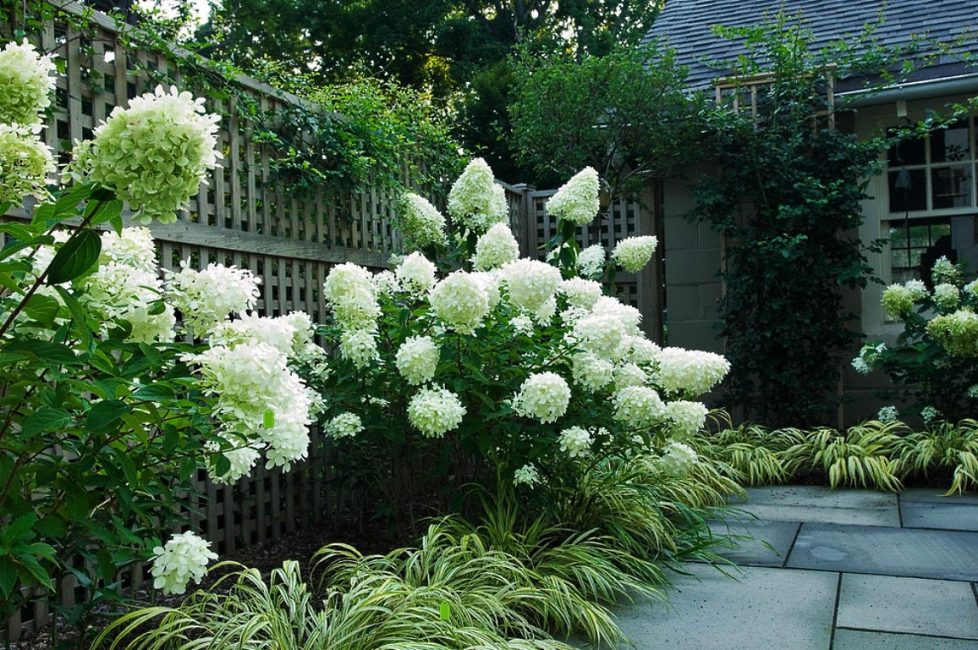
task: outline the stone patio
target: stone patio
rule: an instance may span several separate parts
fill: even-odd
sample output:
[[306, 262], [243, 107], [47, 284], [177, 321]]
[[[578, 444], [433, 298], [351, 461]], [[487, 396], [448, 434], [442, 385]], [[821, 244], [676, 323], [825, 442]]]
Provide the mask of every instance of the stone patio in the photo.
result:
[[726, 520], [712, 525], [717, 532], [734, 533], [739, 545], [720, 552], [740, 566], [732, 572], [734, 579], [707, 565], [688, 564], [688, 575], [676, 575], [668, 602], [638, 603], [619, 609], [619, 621], [633, 648], [791, 650], [978, 650], [978, 495], [943, 497], [937, 490], [909, 490], [900, 496], [860, 490], [831, 490], [820, 487], [753, 488]]

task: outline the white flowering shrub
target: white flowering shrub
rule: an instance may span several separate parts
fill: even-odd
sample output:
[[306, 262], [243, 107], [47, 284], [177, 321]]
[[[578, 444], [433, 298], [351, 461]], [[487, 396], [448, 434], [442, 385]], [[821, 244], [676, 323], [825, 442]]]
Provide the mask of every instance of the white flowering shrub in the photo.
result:
[[[941, 257], [932, 268], [933, 289], [920, 280], [910, 280], [902, 284], [892, 284], [884, 289], [881, 304], [888, 317], [901, 323], [904, 328], [894, 345], [878, 341], [867, 342], [852, 361], [852, 367], [858, 372], [884, 371], [901, 388], [902, 396], [908, 404], [902, 416], [916, 415], [926, 422], [940, 417], [955, 421], [973, 415], [978, 407], [978, 395], [970, 389], [978, 383], [978, 280], [966, 281], [964, 269]], [[899, 414], [886, 412], [894, 418]]]
[[[4, 263], [0, 269], [0, 353], [4, 358], [0, 423], [0, 567], [0, 618], [6, 618], [28, 599], [53, 590], [69, 575], [87, 576], [94, 598], [79, 603], [71, 616], [84, 622], [88, 607], [112, 597], [113, 577], [133, 562], [153, 558], [154, 585], [168, 593], [182, 594], [190, 581], [199, 581], [214, 556], [206, 542], [189, 531], [162, 542], [178, 525], [187, 525], [198, 472], [204, 471], [217, 483], [232, 484], [261, 464], [286, 469], [307, 456], [311, 427], [323, 400], [297, 374], [318, 381], [329, 375], [326, 352], [313, 343], [313, 323], [305, 313], [268, 318], [255, 315], [259, 281], [249, 271], [217, 264], [162, 273], [149, 229], [123, 226], [121, 211], [126, 200], [140, 219], [170, 220], [216, 162], [216, 116], [206, 115], [201, 101], [173, 90], [137, 98], [96, 127], [94, 141], [77, 144], [71, 173], [61, 176], [68, 185], [58, 189], [52, 154], [41, 142], [38, 116], [47, 105], [52, 63], [28, 46], [9, 45], [0, 54], [0, 215], [32, 194], [37, 200], [31, 220], [1, 223]], [[370, 297], [337, 290], [353, 322], [372, 322]], [[352, 413], [332, 426], [333, 436], [354, 436], [360, 431]]]
[[[498, 480], [543, 495], [546, 488], [574, 483], [587, 466], [610, 458], [655, 457], [670, 439], [692, 436], [705, 424], [706, 406], [694, 400], [717, 385], [730, 367], [720, 355], [659, 347], [643, 334], [640, 311], [608, 295], [602, 282], [616, 264], [631, 269], [648, 263], [655, 243], [639, 238], [608, 260], [603, 251], [578, 253], [572, 241], [554, 242], [564, 253], [551, 256], [553, 263], [518, 258], [519, 248], [496, 205], [497, 187], [485, 162], [475, 160], [455, 184], [448, 204], [454, 228], [446, 232], [447, 248], [425, 251], [445, 256], [434, 260], [417, 250], [393, 265], [394, 276], [372, 281], [368, 270], [345, 264], [334, 267], [324, 282], [331, 318], [319, 331], [339, 351], [326, 378], [313, 382], [322, 394], [326, 426], [345, 474], [367, 483], [388, 499], [394, 515], [409, 518], [413, 505], [440, 493], [450, 500], [466, 483]], [[592, 219], [597, 211], [597, 176], [586, 171], [555, 195], [549, 208], [572, 226]], [[370, 356], [349, 354], [345, 343], [352, 336], [362, 337]]]

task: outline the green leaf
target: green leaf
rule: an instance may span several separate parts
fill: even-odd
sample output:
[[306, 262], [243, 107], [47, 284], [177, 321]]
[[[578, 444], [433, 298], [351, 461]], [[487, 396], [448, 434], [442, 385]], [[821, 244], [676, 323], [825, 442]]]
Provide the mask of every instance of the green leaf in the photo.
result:
[[34, 294], [25, 305], [23, 311], [31, 318], [47, 326], [52, 326], [60, 308], [60, 304], [58, 300], [50, 296], [39, 294]]
[[55, 203], [52, 217], [59, 221], [75, 216], [77, 206], [88, 198], [91, 194], [94, 185], [87, 183], [80, 183], [71, 186], [58, 197]]
[[27, 436], [32, 436], [42, 432], [59, 429], [63, 428], [71, 422], [71, 415], [67, 412], [60, 409], [48, 407], [41, 407], [26, 417], [22, 422], [22, 433]]
[[5, 599], [10, 597], [17, 579], [17, 568], [13, 561], [8, 557], [0, 557], [0, 592], [2, 592]]
[[53, 516], [48, 516], [38, 521], [34, 528], [38, 533], [44, 537], [51, 538], [57, 538], [65, 534], [66, 528], [65, 523], [59, 517]]
[[2, 349], [0, 356], [1, 361], [36, 359], [52, 366], [77, 364], [78, 360], [72, 349], [62, 344], [48, 341], [15, 339], [7, 343]]
[[169, 401], [176, 398], [176, 393], [173, 388], [166, 384], [160, 382], [141, 386], [132, 394], [136, 397], [142, 400], [153, 401]]
[[47, 280], [49, 284], [55, 285], [70, 281], [82, 275], [88, 271], [97, 263], [101, 250], [101, 239], [97, 231], [85, 229], [77, 232], [60, 248], [49, 266]]
[[34, 536], [32, 529], [37, 520], [36, 516], [32, 513], [27, 513], [18, 518], [3, 528], [0, 534], [0, 540], [5, 544], [10, 545], [31, 540]]
[[130, 412], [130, 407], [125, 403], [119, 400], [104, 400], [95, 404], [89, 411], [86, 417], [85, 425], [85, 429], [91, 431], [99, 431], [109, 429], [127, 413]]
[[120, 200], [114, 200], [103, 202], [99, 207], [91, 221], [92, 225], [98, 225], [104, 223], [109, 223], [121, 219], [121, 215], [123, 204]]
[[88, 325], [86, 312], [78, 300], [64, 287], [56, 286], [55, 288], [72, 317], [73, 322], [77, 329], [82, 339], [84, 345], [87, 349], [91, 343], [91, 331]]

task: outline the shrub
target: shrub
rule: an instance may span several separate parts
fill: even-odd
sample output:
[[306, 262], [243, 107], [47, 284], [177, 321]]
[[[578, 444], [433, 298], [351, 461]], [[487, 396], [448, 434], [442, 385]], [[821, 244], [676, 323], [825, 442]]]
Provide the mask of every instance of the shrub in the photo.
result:
[[939, 415], [950, 420], [961, 418], [973, 412], [978, 401], [978, 320], [978, 280], [965, 285], [962, 268], [952, 264], [944, 257], [934, 264], [932, 275], [935, 286], [931, 290], [919, 279], [889, 286], [883, 291], [882, 304], [887, 315], [902, 322], [904, 329], [892, 347], [878, 341], [867, 343], [853, 361], [854, 368], [861, 373], [880, 368], [901, 387], [902, 398], [912, 403], [912, 413], [930, 421]]
[[953, 470], [952, 482], [946, 494], [962, 493], [968, 489], [978, 489], [978, 421], [971, 419], [965, 419], [956, 424], [942, 422], [925, 431], [913, 433], [903, 438], [898, 447], [900, 468], [905, 472], [927, 476], [935, 471], [945, 470]]
[[[161, 278], [152, 238], [145, 228], [122, 228], [123, 195], [134, 200], [142, 219], [168, 219], [196, 190], [215, 158], [212, 119], [190, 95], [158, 90], [133, 102], [133, 109], [114, 109], [108, 125], [96, 128], [96, 144], [78, 144], [86, 161], [74, 161], [73, 183], [48, 195], [50, 154], [35, 129], [0, 129], [0, 215], [29, 190], [40, 198], [28, 220], [0, 223], [4, 244], [0, 257], [0, 355], [4, 363], [0, 403], [0, 618], [6, 618], [27, 600], [58, 593], [73, 575], [87, 596], [65, 613], [68, 621], [85, 629], [92, 606], [119, 598], [121, 568], [155, 555], [154, 575], [158, 586], [175, 593], [200, 576], [212, 555], [206, 542], [189, 533], [162, 540], [185, 521], [197, 471], [206, 469], [215, 480], [230, 482], [249, 472], [262, 455], [268, 466], [288, 466], [305, 456], [315, 398], [288, 365], [298, 355], [313, 356], [311, 323], [297, 315], [268, 320], [245, 314], [256, 305], [257, 281], [248, 271], [215, 265], [200, 271], [187, 268]], [[119, 195], [123, 175], [128, 189], [172, 181], [157, 203], [150, 193]], [[19, 57], [29, 73], [46, 77], [50, 62]], [[153, 147], [163, 141], [185, 152], [179, 160], [155, 155]], [[35, 114], [46, 105], [34, 92], [18, 95], [22, 114], [24, 98], [35, 98]], [[49, 163], [23, 165], [27, 149]], [[121, 149], [132, 153], [124, 170], [116, 164]], [[47, 79], [35, 79], [30, 88], [47, 87]], [[11, 58], [4, 58], [4, 74], [10, 77]], [[86, 172], [99, 168], [98, 185]], [[22, 174], [37, 172], [27, 187]]]

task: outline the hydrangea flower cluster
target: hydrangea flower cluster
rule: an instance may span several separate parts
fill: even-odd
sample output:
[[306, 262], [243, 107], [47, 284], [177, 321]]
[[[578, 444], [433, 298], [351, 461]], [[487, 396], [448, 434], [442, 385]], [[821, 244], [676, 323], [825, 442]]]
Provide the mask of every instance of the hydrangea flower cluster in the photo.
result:
[[376, 290], [371, 278], [371, 274], [364, 268], [352, 263], [345, 263], [332, 267], [324, 283], [324, 296], [338, 322], [345, 330], [372, 329], [376, 326], [376, 320], [380, 313], [380, 307], [376, 298]]
[[184, 324], [193, 335], [200, 337], [208, 333], [219, 323], [232, 314], [241, 314], [254, 308], [259, 296], [258, 285], [261, 280], [248, 270], [214, 263], [199, 271], [191, 268], [184, 261], [179, 272], [166, 271], [166, 295], [169, 303], [181, 312]]
[[462, 404], [457, 395], [441, 386], [430, 386], [422, 389], [411, 398], [407, 410], [409, 422], [424, 435], [430, 438], [440, 438], [446, 433], [458, 427], [466, 413], [466, 409]]
[[398, 350], [396, 356], [396, 363], [398, 370], [408, 383], [412, 385], [419, 385], [430, 381], [435, 375], [440, 355], [439, 349], [433, 338], [426, 336], [413, 336], [405, 340]]
[[485, 271], [498, 268], [516, 260], [519, 256], [519, 245], [508, 225], [504, 223], [496, 223], [488, 231], [479, 237], [476, 244], [476, 251], [472, 261], [475, 269]]
[[0, 52], [0, 87], [3, 91], [0, 95], [0, 124], [32, 125], [40, 122], [42, 113], [50, 104], [50, 96], [55, 86], [55, 65], [51, 57], [41, 55], [25, 38], [22, 43], [10, 42]]
[[583, 349], [601, 358], [614, 358], [621, 352], [623, 338], [627, 335], [626, 329], [620, 318], [612, 314], [595, 313], [578, 320], [573, 327], [573, 333]]
[[580, 278], [571, 278], [560, 281], [559, 292], [565, 296], [569, 305], [587, 310], [591, 310], [602, 295], [603, 291], [601, 285], [596, 281]]
[[184, 207], [206, 179], [207, 172], [215, 168], [220, 154], [216, 149], [216, 137], [220, 116], [206, 113], [203, 98], [194, 99], [189, 92], [179, 92], [173, 86], [168, 93], [159, 85], [155, 91], [132, 99], [128, 108], [116, 107], [104, 123], [96, 127], [94, 139], [76, 144], [71, 168], [74, 175], [84, 175], [113, 191], [118, 198], [127, 201], [136, 214], [135, 221], [146, 223], [156, 219], [163, 223], [176, 222], [178, 210]]
[[410, 192], [403, 194], [399, 223], [410, 244], [418, 248], [424, 248], [430, 246], [441, 246], [446, 243], [445, 226], [446, 222], [445, 218], [434, 205], [421, 196]]
[[363, 430], [363, 426], [361, 418], [357, 415], [349, 412], [344, 412], [330, 419], [325, 426], [325, 432], [331, 437], [335, 439], [354, 437]]
[[946, 283], [942, 283], [934, 286], [933, 297], [934, 302], [941, 311], [949, 311], [958, 306], [960, 299], [960, 290], [954, 284]]
[[656, 391], [646, 386], [629, 386], [615, 392], [612, 397], [615, 410], [614, 418], [617, 422], [635, 429], [647, 429], [659, 422], [666, 414], [666, 406]]
[[157, 273], [120, 263], [109, 262], [101, 265], [80, 283], [84, 292], [82, 300], [91, 311], [99, 315], [103, 322], [103, 334], [122, 320], [128, 321], [132, 328], [129, 338], [137, 342], [170, 341], [174, 338], [175, 315], [172, 306], [163, 303], [161, 310], [153, 310], [154, 305], [163, 299], [163, 287]]
[[242, 315], [240, 319], [224, 321], [215, 326], [208, 337], [210, 345], [215, 346], [235, 347], [242, 344], [263, 343], [278, 350], [282, 355], [292, 355], [295, 345], [296, 330], [289, 317], [279, 317], [273, 318], [261, 317], [253, 313]]
[[476, 275], [457, 270], [436, 284], [429, 295], [430, 304], [437, 318], [446, 326], [464, 334], [473, 334], [489, 311], [489, 295], [482, 279]]
[[666, 418], [669, 422], [671, 431], [675, 436], [690, 436], [700, 431], [705, 424], [708, 413], [707, 407], [701, 402], [679, 400], [666, 403]]
[[553, 372], [544, 372], [530, 375], [523, 383], [518, 393], [513, 400], [513, 407], [514, 411], [526, 417], [537, 419], [542, 423], [551, 423], [563, 416], [567, 409], [571, 395], [571, 391], [565, 380], [559, 375]]
[[890, 405], [881, 407], [877, 415], [877, 420], [884, 423], [891, 423], [897, 421], [899, 417], [898, 409], [894, 406]]
[[403, 290], [419, 295], [428, 292], [436, 283], [436, 266], [421, 253], [415, 252], [405, 257], [397, 267], [395, 273], [399, 285]]
[[957, 285], [961, 279], [961, 272], [957, 265], [951, 262], [946, 256], [942, 256], [933, 264], [931, 277], [935, 285], [946, 284]]
[[176, 595], [184, 594], [191, 579], [198, 585], [206, 573], [206, 568], [209, 562], [218, 558], [217, 554], [210, 550], [210, 543], [191, 532], [175, 534], [162, 546], [158, 546], [153, 549], [152, 567], [151, 572], [154, 579], [154, 588], [162, 590], [165, 594]]
[[595, 244], [581, 250], [577, 258], [577, 262], [579, 274], [583, 277], [588, 278], [592, 278], [600, 275], [604, 267], [606, 256], [603, 246], [599, 244]]
[[671, 441], [666, 446], [658, 462], [659, 467], [666, 475], [679, 477], [687, 475], [693, 468], [699, 460], [695, 450], [682, 442]]
[[598, 173], [591, 167], [585, 167], [560, 188], [547, 202], [545, 207], [549, 214], [557, 217], [561, 220], [580, 225], [586, 224], [594, 218], [600, 207], [599, 201], [600, 183]]
[[126, 227], [120, 235], [110, 231], [103, 233], [101, 237], [102, 247], [100, 259], [100, 263], [114, 263], [127, 265], [144, 271], [156, 273], [158, 268], [154, 238], [146, 227]]
[[593, 442], [591, 433], [587, 430], [578, 426], [574, 426], [563, 430], [559, 437], [559, 445], [560, 451], [565, 453], [569, 458], [576, 458], [586, 456], [590, 452], [592, 443]]
[[966, 357], [978, 357], [978, 314], [966, 309], [960, 309], [949, 314], [940, 315], [931, 320], [927, 326], [927, 331], [951, 356]]
[[910, 280], [903, 284], [890, 284], [882, 293], [882, 304], [887, 315], [896, 318], [904, 316], [912, 310], [915, 304], [926, 297], [928, 292], [923, 282], [919, 280]]
[[612, 382], [614, 377], [614, 365], [609, 361], [587, 352], [580, 352], [573, 357], [572, 368], [572, 374], [574, 383], [580, 386], [588, 393], [595, 393]]
[[541, 479], [538, 468], [532, 464], [526, 464], [514, 471], [513, 482], [516, 486], [524, 485], [528, 487], [532, 487], [541, 483]]
[[42, 200], [48, 196], [47, 186], [51, 177], [56, 171], [52, 150], [39, 139], [37, 127], [9, 125], [0, 123], [0, 204], [8, 203], [19, 206], [25, 197], [30, 195]]
[[502, 271], [504, 281], [509, 291], [510, 301], [516, 306], [530, 312], [537, 311], [553, 298], [556, 291], [561, 282], [561, 276], [558, 268], [537, 260], [522, 259], [506, 265]]
[[485, 232], [494, 224], [506, 221], [508, 213], [504, 189], [496, 183], [491, 168], [482, 158], [475, 158], [470, 162], [451, 188], [448, 199], [448, 211], [460, 225], [469, 230], [479, 233]]
[[612, 257], [626, 272], [637, 273], [649, 263], [658, 244], [656, 236], [632, 236], [619, 241], [612, 252]]
[[721, 355], [703, 351], [688, 350], [676, 347], [669, 347], [661, 349], [657, 355], [658, 369], [653, 381], [667, 394], [702, 395], [713, 389], [726, 375], [730, 369], [730, 363]]

